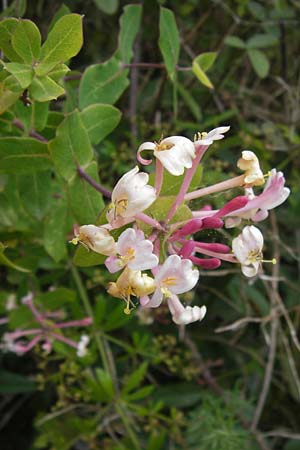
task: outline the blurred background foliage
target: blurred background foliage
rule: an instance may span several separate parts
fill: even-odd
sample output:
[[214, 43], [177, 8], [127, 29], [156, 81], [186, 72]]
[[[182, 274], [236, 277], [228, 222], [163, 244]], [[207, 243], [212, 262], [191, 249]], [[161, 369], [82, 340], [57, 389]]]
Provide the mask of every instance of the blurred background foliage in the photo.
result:
[[[1, 353], [0, 388], [0, 447], [4, 450], [48, 449], [55, 450], [133, 449], [137, 448], [149, 450], [168, 449], [222, 450], [257, 449], [300, 450], [300, 426], [299, 411], [300, 393], [298, 332], [300, 319], [300, 181], [299, 177], [300, 117], [300, 5], [297, 0], [212, 0], [162, 1], [148, 0], [143, 2], [142, 22], [135, 42], [132, 63], [163, 63], [159, 45], [159, 5], [174, 11], [180, 35], [180, 67], [189, 67], [196, 56], [204, 52], [217, 52], [217, 58], [208, 74], [214, 89], [205, 87], [191, 71], [177, 71], [176, 91], [163, 67], [132, 67], [129, 72], [130, 84], [115, 104], [123, 114], [121, 120], [114, 132], [94, 146], [101, 180], [108, 188], [135, 163], [135, 150], [141, 142], [175, 134], [192, 138], [194, 133], [227, 124], [231, 125], [230, 135], [211, 148], [205, 159], [202, 185], [218, 181], [236, 172], [235, 163], [242, 149], [252, 150], [258, 155], [265, 173], [273, 167], [283, 171], [293, 195], [262, 226], [266, 241], [267, 257], [276, 256], [278, 263], [275, 268], [266, 266], [262, 275], [250, 281], [242, 276], [239, 270], [225, 264], [215, 272], [203, 271], [193, 300], [194, 304], [207, 304], [208, 313], [204, 321], [180, 331], [172, 324], [163, 308], [144, 314], [123, 315], [123, 306], [106, 295], [105, 288], [108, 279], [100, 266], [81, 268], [80, 273], [71, 264], [72, 249], [60, 246], [53, 251], [56, 243], [72, 235], [73, 216], [69, 216], [64, 197], [58, 195], [63, 185], [45, 176], [33, 209], [33, 195], [25, 175], [18, 179], [19, 188], [5, 175], [0, 178], [0, 238], [9, 246], [5, 254], [18, 265], [33, 270], [30, 274], [1, 265], [1, 315], [5, 316], [8, 295], [15, 294], [18, 299], [30, 289], [42, 292], [37, 301], [44, 304], [50, 286], [60, 288], [59, 306], [75, 318], [83, 316], [83, 307], [80, 299], [84, 288], [92, 301], [97, 332], [104, 343], [112, 373], [118, 373], [118, 392], [114, 392], [113, 379], [107, 376], [98, 357], [96, 339], [92, 340], [88, 356], [80, 360], [59, 344], [54, 353], [46, 357], [40, 348], [22, 357], [7, 353]], [[36, 23], [44, 37], [54, 16], [69, 11], [84, 15], [84, 47], [70, 63], [72, 71], [65, 78], [66, 95], [51, 103], [52, 119], [42, 133], [47, 139], [53, 138], [59, 114], [72, 111], [78, 104], [78, 88], [80, 75], [88, 66], [108, 60], [118, 47], [119, 18], [127, 1], [109, 0], [36, 0], [2, 1], [2, 19], [11, 16], [28, 18]], [[13, 329], [25, 320], [22, 313], [11, 310], [10, 325]], [[213, 207], [223, 203], [230, 194], [217, 194], [211, 200]], [[21, 105], [16, 105], [13, 113], [26, 124], [26, 116]], [[8, 118], [3, 114], [0, 118], [2, 137]], [[126, 418], [138, 442], [126, 431]], [[63, 230], [57, 219], [66, 215]], [[50, 214], [56, 197], [56, 216]], [[47, 244], [41, 245], [41, 227]], [[48, 302], [48, 308], [56, 309], [59, 305]]]

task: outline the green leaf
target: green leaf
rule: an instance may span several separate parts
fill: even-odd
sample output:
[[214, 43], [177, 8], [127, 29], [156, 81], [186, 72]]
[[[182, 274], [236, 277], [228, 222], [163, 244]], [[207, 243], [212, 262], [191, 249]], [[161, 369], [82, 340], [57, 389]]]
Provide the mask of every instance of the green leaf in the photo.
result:
[[279, 39], [275, 36], [270, 34], [258, 34], [253, 36], [247, 41], [246, 45], [248, 49], [252, 49], [268, 47], [277, 44], [278, 40]]
[[206, 52], [199, 55], [194, 59], [202, 69], [205, 72], [207, 72], [214, 63], [217, 56], [217, 52]]
[[[185, 174], [176, 177], [171, 174], [165, 170], [164, 172], [162, 188], [161, 189], [161, 196], [168, 196], [173, 195], [171, 196], [177, 195], [182, 184], [185, 176]], [[188, 192], [198, 189], [201, 184], [203, 173], [203, 166], [199, 164], [194, 174], [188, 190]], [[154, 174], [150, 174], [150, 184], [154, 185]]]
[[89, 136], [90, 140], [92, 144], [97, 144], [105, 138], [117, 126], [120, 121], [121, 117], [121, 112], [116, 108], [110, 105], [102, 104], [95, 104], [87, 107], [81, 112], [81, 118]]
[[[77, 175], [69, 184], [68, 188], [69, 204], [75, 218], [79, 225], [90, 223], [95, 223], [98, 216], [101, 211], [105, 206], [103, 200], [102, 195], [97, 191], [88, 183]], [[97, 163], [94, 160], [84, 171], [94, 180], [99, 184], [99, 180]]]
[[229, 46], [241, 49], [245, 49], [246, 48], [246, 44], [243, 40], [236, 36], [227, 36], [224, 41], [226, 45], [230, 45]]
[[32, 67], [29, 65], [27, 65], [19, 63], [4, 63], [3, 65], [7, 71], [15, 77], [20, 85], [22, 89], [26, 89], [30, 84], [32, 81], [34, 73]]
[[57, 64], [62, 63], [73, 57], [78, 53], [82, 46], [83, 41], [82, 26], [82, 16], [78, 14], [68, 14], [60, 18], [55, 24], [53, 28], [50, 32], [47, 39], [43, 45], [41, 50], [40, 61], [39, 65], [36, 68], [36, 72], [39, 77], [45, 75], [54, 68]]
[[0, 374], [0, 392], [3, 394], [10, 394], [27, 393], [35, 391], [36, 387], [34, 381], [15, 373], [6, 371], [1, 369]]
[[76, 298], [76, 294], [74, 290], [62, 287], [53, 289], [55, 290], [43, 293], [37, 294], [35, 298], [35, 302], [40, 303], [43, 307], [45, 309], [55, 310], [62, 307], [66, 304], [75, 302]]
[[9, 18], [4, 20], [0, 22], [0, 47], [7, 58], [15, 62], [23, 62], [22, 58], [17, 54], [12, 45], [12, 37], [15, 29], [19, 23], [18, 19], [13, 18]]
[[147, 385], [136, 391], [132, 393], [126, 395], [126, 400], [129, 402], [131, 402], [143, 399], [148, 396], [151, 395], [155, 387], [153, 386], [155, 385]]
[[4, 265], [21, 272], [29, 272], [31, 271], [14, 263], [4, 255], [4, 252], [6, 247], [0, 242], [0, 265]]
[[45, 216], [48, 211], [50, 206], [51, 186], [51, 175], [50, 171], [46, 172], [38, 172], [31, 175], [22, 175], [18, 177], [19, 195], [24, 208], [31, 216], [38, 220], [40, 220]]
[[164, 386], [158, 388], [153, 395], [153, 399], [162, 401], [166, 406], [173, 407], [177, 407], [181, 408], [188, 407], [195, 405], [201, 398], [203, 394], [202, 389], [198, 388], [198, 390], [193, 383], [169, 383], [168, 385]]
[[83, 267], [87, 267], [104, 264], [105, 259], [108, 257], [100, 254], [87, 249], [80, 245], [79, 245], [75, 253], [73, 258], [73, 262], [76, 266]]
[[48, 76], [37, 78], [39, 77], [34, 78], [30, 86], [29, 91], [32, 98], [36, 101], [40, 102], [44, 102], [49, 101], [55, 99], [61, 95], [65, 94], [65, 90]]
[[98, 9], [99, 9], [105, 13], [110, 15], [114, 14], [117, 10], [118, 9], [119, 1], [117, 0], [108, 0], [110, 1], [104, 0], [94, 0], [94, 2]]
[[18, 99], [21, 93], [21, 90], [18, 94], [18, 92], [13, 92], [5, 88], [5, 87], [4, 83], [0, 83], [0, 115], [2, 114], [10, 108]]
[[174, 14], [171, 10], [161, 7], [160, 10], [160, 14], [159, 31], [160, 29], [159, 45], [166, 67], [168, 73], [172, 81], [174, 81], [176, 77], [176, 66], [178, 63], [180, 48], [180, 40], [179, 33], [176, 22]]
[[8, 137], [6, 138], [0, 138], [0, 172], [17, 173], [29, 173], [48, 169], [52, 167], [52, 163], [48, 153], [47, 144], [44, 143], [32, 138], [14, 137]]
[[24, 63], [28, 64], [32, 64], [37, 61], [40, 55], [41, 47], [41, 36], [39, 30], [35, 24], [29, 20], [19, 20], [18, 24], [14, 30], [12, 38], [12, 45], [15, 51], [22, 59]]
[[117, 58], [113, 57], [111, 59], [104, 63], [92, 65], [85, 71], [81, 80], [79, 94], [79, 104], [81, 109], [93, 104], [98, 103], [114, 104], [120, 97], [126, 89], [129, 84], [127, 77], [128, 70], [122, 70], [120, 61]]
[[64, 198], [56, 198], [51, 207], [50, 212], [45, 221], [44, 234], [44, 246], [48, 254], [57, 262], [66, 257], [67, 253], [66, 249], [67, 237], [66, 230], [66, 223], [68, 211], [66, 202]]
[[146, 450], [159, 450], [163, 448], [164, 448], [164, 444], [166, 437], [166, 431], [159, 432], [157, 431], [153, 431], [151, 435], [147, 444]]
[[260, 78], [264, 78], [268, 75], [270, 67], [270, 65], [269, 61], [265, 55], [260, 50], [250, 49], [252, 50], [248, 50], [248, 55], [254, 69], [256, 73]]
[[247, 5], [249, 11], [256, 19], [264, 21], [263, 20], [265, 19], [266, 15], [266, 11], [264, 7], [262, 5], [255, 1], [252, 1], [250, 0]]
[[49, 111], [49, 102], [39, 102], [35, 101], [32, 105], [32, 126], [35, 130], [40, 131], [42, 131], [45, 127], [47, 123]]
[[18, 93], [20, 95], [23, 91], [23, 90], [17, 79], [13, 75], [9, 75], [4, 81], [4, 85], [5, 89]]
[[93, 159], [93, 151], [86, 131], [81, 119], [79, 111], [75, 111], [67, 116], [57, 129], [57, 134], [54, 140], [50, 141], [49, 146], [51, 154], [58, 171], [65, 180], [70, 181], [77, 172], [77, 165], [86, 166]]
[[182, 84], [178, 82], [177, 84], [177, 88], [179, 93], [184, 100], [186, 105], [187, 105], [197, 121], [200, 122], [202, 115], [201, 109], [198, 102], [195, 100], [194, 96], [190, 93], [188, 89], [185, 88]]
[[48, 76], [53, 80], [57, 82], [63, 77], [64, 77], [66, 73], [70, 71], [69, 67], [67, 65], [63, 64], [58, 64], [54, 69], [49, 72]]
[[62, 17], [66, 15], [71, 13], [71, 12], [70, 8], [63, 3], [57, 11], [53, 17], [50, 24], [48, 29], [48, 33], [52, 30], [56, 22]]
[[[173, 194], [172, 196], [161, 196], [144, 212], [148, 215], [152, 217], [158, 221], [164, 221], [170, 209], [176, 198]], [[187, 205], [181, 204], [176, 210], [176, 212], [172, 219], [170, 223], [178, 222], [190, 219], [193, 215]], [[139, 221], [138, 220], [139, 227], [143, 230], [146, 235], [151, 231], [151, 227]]]
[[128, 5], [124, 7], [124, 12], [121, 17], [120, 22], [120, 29], [118, 41], [118, 50], [116, 56], [121, 58], [122, 62], [128, 64], [132, 58], [133, 54], [132, 48], [137, 34], [140, 26], [141, 17], [142, 9], [141, 5]]
[[202, 69], [199, 65], [197, 61], [197, 57], [194, 61], [193, 59], [192, 68], [192, 70], [201, 83], [210, 89], [214, 89], [213, 85], [210, 80]]
[[125, 384], [122, 390], [122, 395], [126, 394], [130, 392], [139, 386], [143, 380], [146, 374], [148, 366], [148, 362], [144, 362], [133, 372], [130, 375], [125, 382]]
[[19, 17], [23, 17], [26, 11], [27, 5], [27, 0], [13, 0], [7, 8], [0, 14], [0, 18], [5, 17], [14, 16]]
[[109, 373], [100, 368], [96, 368], [95, 370], [98, 382], [99, 382], [107, 397], [107, 401], [112, 400], [114, 396], [114, 388], [112, 379]]

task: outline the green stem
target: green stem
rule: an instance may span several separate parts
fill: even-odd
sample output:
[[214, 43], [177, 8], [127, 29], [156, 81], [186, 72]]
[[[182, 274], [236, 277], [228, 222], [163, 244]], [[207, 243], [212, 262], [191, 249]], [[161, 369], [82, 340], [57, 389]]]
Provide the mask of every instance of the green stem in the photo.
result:
[[[87, 314], [91, 317], [93, 321], [93, 325], [94, 335], [96, 342], [102, 361], [105, 371], [111, 375], [112, 379], [114, 378], [112, 372], [106, 352], [102, 336], [97, 332], [96, 325], [93, 310], [84, 285], [81, 279], [80, 274], [77, 268], [73, 265], [71, 265], [71, 269], [72, 275], [85, 309]], [[123, 409], [121, 405], [118, 401], [117, 396], [115, 399], [115, 407], [116, 411], [119, 415], [131, 441], [135, 450], [140, 450], [140, 447], [138, 439], [133, 430]]]
[[115, 406], [115, 408], [117, 412], [122, 420], [124, 426], [133, 444], [135, 449], [138, 450], [141, 448], [138, 440], [129, 422], [125, 412], [124, 412], [120, 403], [116, 403]]
[[95, 319], [92, 307], [89, 300], [86, 290], [82, 282], [78, 269], [72, 265], [71, 268], [72, 274], [80, 296], [87, 314], [92, 318], [93, 322], [93, 327], [94, 335], [96, 342], [102, 361], [104, 367], [107, 372], [110, 373], [110, 369], [107, 356], [105, 350], [103, 342], [96, 328]]

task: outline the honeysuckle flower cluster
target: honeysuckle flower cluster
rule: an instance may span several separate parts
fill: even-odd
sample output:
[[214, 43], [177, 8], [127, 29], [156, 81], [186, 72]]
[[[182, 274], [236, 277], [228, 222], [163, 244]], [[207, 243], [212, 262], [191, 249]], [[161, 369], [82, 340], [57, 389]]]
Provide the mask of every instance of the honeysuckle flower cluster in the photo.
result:
[[[18, 329], [12, 332], [6, 332], [3, 336], [3, 341], [0, 345], [2, 349], [16, 353], [18, 355], [22, 355], [28, 352], [36, 346], [40, 344], [42, 349], [47, 353], [51, 352], [54, 341], [59, 341], [75, 349], [78, 357], [84, 357], [87, 353], [87, 346], [89, 342], [89, 337], [85, 334], [81, 336], [79, 343], [73, 340], [63, 334], [61, 330], [76, 327], [86, 327], [92, 324], [92, 320], [89, 316], [79, 320], [67, 321], [69, 322], [61, 321], [63, 315], [61, 310], [55, 311], [42, 311], [38, 310], [34, 303], [34, 297], [32, 293], [28, 293], [21, 301], [29, 309], [32, 314], [32, 318], [33, 328]], [[6, 323], [9, 323], [7, 318]]]
[[[215, 270], [224, 262], [240, 265], [243, 274], [247, 277], [253, 277], [262, 269], [264, 240], [261, 231], [250, 223], [260, 221], [266, 218], [269, 211], [285, 201], [290, 192], [285, 186], [284, 174], [273, 169], [264, 175], [257, 157], [251, 150], [244, 150], [237, 162], [237, 166], [241, 173], [234, 177], [216, 184], [191, 191], [191, 183], [204, 154], [213, 143], [224, 138], [230, 127], [223, 126], [207, 132], [195, 133], [194, 141], [182, 136], [173, 136], [164, 138], [157, 142], [143, 142], [137, 150], [137, 159], [140, 164], [146, 166], [155, 163], [155, 179], [153, 187], [149, 182], [149, 175], [139, 170], [138, 165], [122, 176], [112, 191], [111, 202], [106, 211], [106, 224], [99, 226], [90, 224], [75, 228], [75, 237], [71, 242], [75, 244], [80, 243], [90, 250], [106, 256], [105, 265], [109, 272], [116, 275], [115, 281], [110, 282], [107, 288], [109, 294], [125, 302], [124, 313], [129, 314], [137, 305], [144, 310], [159, 307], [164, 300], [167, 304], [173, 321], [180, 326], [202, 320], [206, 313], [206, 305], [198, 306], [184, 305], [178, 296], [196, 288], [200, 275], [199, 268], [205, 270]], [[234, 231], [232, 242], [226, 243], [216, 240], [209, 242], [210, 231], [241, 226], [245, 219], [247, 225], [239, 232]], [[161, 194], [165, 170], [175, 177], [183, 175], [181, 186], [173, 193], [170, 185], [171, 196], [167, 198]], [[218, 210], [212, 208], [211, 194], [231, 190], [240, 189], [239, 195], [234, 196]], [[203, 198], [203, 206], [199, 209], [191, 209], [190, 200]], [[167, 211], [161, 211], [167, 200], [169, 206]], [[152, 159], [147, 159], [147, 151], [152, 153]], [[220, 240], [224, 240], [224, 233], [220, 234]], [[262, 192], [253, 191], [259, 189], [264, 185]]]

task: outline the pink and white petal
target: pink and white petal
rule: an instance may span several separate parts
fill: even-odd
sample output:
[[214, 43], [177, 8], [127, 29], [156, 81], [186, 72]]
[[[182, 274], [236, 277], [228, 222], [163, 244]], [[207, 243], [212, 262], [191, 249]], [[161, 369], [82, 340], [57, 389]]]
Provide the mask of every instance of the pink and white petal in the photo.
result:
[[177, 316], [183, 313], [185, 309], [184, 307], [177, 296], [175, 295], [173, 295], [167, 299], [167, 303], [172, 316]]
[[156, 289], [150, 300], [144, 307], [150, 308], [154, 308], [159, 307], [163, 299], [163, 294], [160, 288]]
[[155, 281], [158, 286], [164, 279], [165, 279], [169, 277], [174, 277], [176, 278], [180, 269], [181, 259], [178, 255], [171, 255], [165, 260], [163, 264], [159, 269], [158, 273], [155, 278]]
[[122, 232], [118, 239], [117, 244], [117, 251], [120, 255], [124, 256], [126, 252], [129, 248], [134, 248], [136, 244], [136, 238], [137, 240], [136, 231], [132, 228], [127, 228], [126, 230]]
[[147, 305], [150, 301], [150, 297], [147, 295], [145, 296], [141, 296], [139, 300], [140, 301], [140, 305], [143, 307], [146, 307]]
[[115, 256], [109, 256], [105, 261], [105, 265], [109, 271], [111, 273], [115, 273], [122, 269], [124, 266], [124, 265], [121, 259]]
[[268, 210], [267, 210], [262, 209], [257, 212], [256, 213], [252, 218], [253, 221], [255, 222], [259, 222], [265, 220], [268, 216], [269, 215]]
[[258, 271], [259, 267], [259, 262], [255, 262], [250, 265], [242, 265], [241, 268], [243, 274], [247, 277], [252, 277], [256, 275]]
[[157, 266], [159, 262], [159, 260], [157, 256], [151, 253], [150, 254], [144, 255], [137, 255], [133, 260], [128, 263], [128, 267], [133, 270], [149, 270]]
[[152, 142], [146, 142], [142, 144], [141, 144], [137, 152], [137, 159], [140, 163], [144, 165], [148, 165], [152, 163], [152, 159], [149, 160], [142, 157], [141, 155], [142, 151], [147, 150], [152, 150], [154, 151], [156, 147], [156, 144]]

